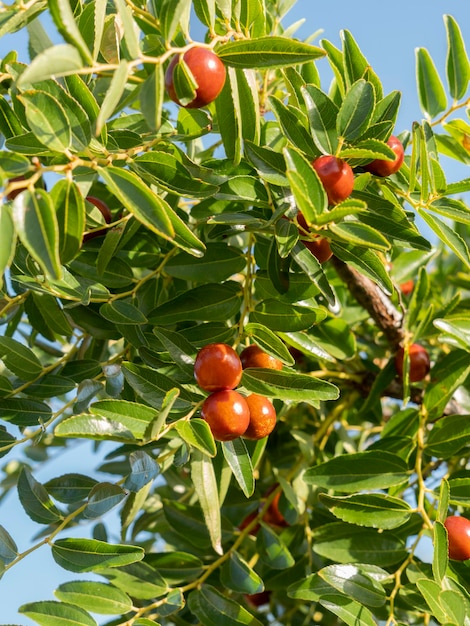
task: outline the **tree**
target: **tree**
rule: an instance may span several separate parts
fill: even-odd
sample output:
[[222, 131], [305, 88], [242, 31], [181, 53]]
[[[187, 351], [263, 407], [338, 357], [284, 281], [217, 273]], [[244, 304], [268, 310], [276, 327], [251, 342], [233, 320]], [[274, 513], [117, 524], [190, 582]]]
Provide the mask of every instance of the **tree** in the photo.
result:
[[[470, 422], [469, 209], [463, 198], [470, 189], [470, 179], [448, 184], [441, 155], [469, 164], [469, 125], [461, 116], [468, 103], [469, 62], [458, 24], [450, 15], [444, 17], [448, 46], [446, 87], [426, 49], [416, 50], [418, 89], [424, 120], [408, 130], [395, 129], [401, 93], [386, 93], [350, 31], [343, 31], [341, 50], [324, 39], [318, 47], [294, 38], [295, 31], [283, 25], [291, 0], [155, 0], [151, 2], [38, 0], [1, 12], [0, 34], [28, 31], [31, 64], [24, 65], [13, 50], [1, 60], [0, 129], [2, 134], [0, 232], [1, 302], [0, 451], [4, 458], [2, 495], [15, 488], [26, 514], [38, 524], [39, 537], [28, 552], [47, 543], [58, 566], [70, 572], [70, 581], [55, 590], [56, 600], [33, 598], [18, 611], [39, 624], [90, 626], [100, 617], [108, 626], [308, 624], [370, 626], [374, 624], [470, 624], [469, 561], [449, 559], [446, 518], [468, 515]], [[200, 410], [208, 394], [194, 379], [194, 361], [202, 347], [215, 343], [228, 345], [238, 353], [254, 344], [266, 355], [265, 367], [246, 367], [233, 385], [242, 396], [256, 394], [270, 399], [278, 415], [274, 432], [261, 439], [216, 439]], [[79, 438], [95, 441], [97, 469], [91, 476], [66, 471], [41, 485], [36, 472], [54, 451], [67, 451]], [[182, 55], [196, 47], [216, 53], [226, 73], [222, 92], [206, 106], [191, 108], [202, 80]], [[0, 561], [4, 575], [28, 554], [18, 552], [15, 527], [0, 526]], [[341, 197], [331, 194], [332, 174], [323, 171], [326, 154], [355, 184]], [[391, 135], [405, 148], [405, 162], [386, 177], [369, 163], [397, 159]], [[48, 10], [64, 42], [52, 46], [37, 17]], [[315, 60], [326, 56], [335, 76], [331, 86], [321, 86]], [[120, 513], [120, 542], [107, 529], [107, 512], [117, 506]], [[180, 55], [170, 78], [178, 106], [165, 95], [165, 72], [173, 56]], [[433, 540], [432, 560], [419, 555], [423, 537]], [[190, 19], [207, 33], [196, 43], [189, 36]], [[77, 524], [90, 526], [89, 539], [72, 537]], [[102, 442], [113, 443], [106, 457]]]

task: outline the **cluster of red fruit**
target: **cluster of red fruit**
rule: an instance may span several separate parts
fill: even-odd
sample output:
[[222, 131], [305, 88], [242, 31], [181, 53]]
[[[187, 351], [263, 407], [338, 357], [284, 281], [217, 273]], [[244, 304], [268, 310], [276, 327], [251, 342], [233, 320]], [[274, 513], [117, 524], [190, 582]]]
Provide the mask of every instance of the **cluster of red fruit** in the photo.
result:
[[241, 380], [243, 369], [255, 367], [256, 368], [282, 369], [282, 363], [253, 344], [244, 349], [240, 355], [230, 346], [224, 343], [213, 343], [205, 346], [198, 352], [194, 365], [194, 376], [200, 388], [211, 393], [202, 404], [201, 416], [208, 424], [215, 439], [219, 441], [229, 441], [241, 436], [255, 440], [262, 439], [271, 433], [275, 426], [277, 417], [275, 409], [269, 398], [256, 394], [251, 394], [245, 397], [235, 390]]

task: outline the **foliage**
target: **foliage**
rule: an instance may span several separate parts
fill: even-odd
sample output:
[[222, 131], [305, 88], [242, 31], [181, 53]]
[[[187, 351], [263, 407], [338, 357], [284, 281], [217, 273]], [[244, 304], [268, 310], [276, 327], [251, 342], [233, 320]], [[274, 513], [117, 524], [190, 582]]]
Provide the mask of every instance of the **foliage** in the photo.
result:
[[[31, 64], [25, 65], [13, 50], [0, 61], [0, 107], [2, 204], [0, 208], [1, 329], [0, 426], [3, 495], [15, 488], [26, 514], [40, 526], [39, 539], [25, 552], [18, 552], [14, 524], [0, 527], [0, 559], [3, 575], [36, 548], [47, 543], [58, 566], [72, 573], [55, 592], [55, 600], [34, 597], [18, 611], [39, 624], [114, 625], [284, 625], [470, 624], [469, 564], [447, 559], [446, 515], [469, 512], [470, 388], [469, 209], [464, 199], [470, 179], [447, 183], [442, 155], [470, 164], [469, 124], [458, 115], [468, 104], [470, 65], [457, 22], [445, 15], [448, 50], [445, 85], [426, 49], [417, 49], [417, 82], [424, 119], [398, 135], [407, 150], [405, 164], [390, 178], [375, 178], [363, 167], [372, 160], [394, 158], [386, 142], [395, 129], [401, 93], [386, 93], [351, 33], [343, 30], [341, 50], [325, 40], [318, 46], [295, 39], [296, 26], [282, 26], [293, 0], [82, 0], [33, 0], [0, 9], [0, 35], [28, 30]], [[197, 350], [217, 340], [239, 349], [253, 342], [285, 364], [282, 370], [246, 369], [239, 390], [272, 398], [278, 414], [276, 429], [266, 440], [215, 442], [199, 411], [206, 394], [195, 385], [192, 369]], [[190, 24], [200, 32], [198, 42], [216, 51], [228, 70], [222, 95], [206, 109], [179, 109], [164, 96], [164, 72], [172, 56], [191, 47]], [[353, 166], [356, 186], [349, 199], [331, 208], [310, 162], [321, 154], [335, 154]], [[403, 381], [395, 375], [394, 353], [418, 341], [431, 355], [432, 371], [422, 382], [410, 385], [407, 356]], [[97, 469], [90, 475], [67, 472], [67, 452], [79, 438], [95, 441]], [[312, 234], [327, 238], [335, 255], [322, 266], [300, 241], [295, 209], [300, 208]], [[41, 485], [35, 476], [48, 457], [64, 454], [63, 473]], [[63, 40], [53, 46], [38, 17], [48, 11]], [[176, 80], [176, 92], [191, 99], [194, 84], [183, 71]], [[335, 78], [329, 88], [320, 84], [317, 61], [330, 64]], [[107, 525], [107, 512], [116, 507], [120, 514], [120, 541]], [[87, 196], [105, 201], [113, 214], [109, 225]], [[258, 607], [246, 597], [265, 591], [268, 603]], [[281, 526], [265, 515], [279, 501]], [[74, 527], [88, 524], [89, 538], [73, 538]], [[400, 284], [414, 280], [412, 294], [401, 293]], [[422, 548], [431, 537], [434, 556]]]

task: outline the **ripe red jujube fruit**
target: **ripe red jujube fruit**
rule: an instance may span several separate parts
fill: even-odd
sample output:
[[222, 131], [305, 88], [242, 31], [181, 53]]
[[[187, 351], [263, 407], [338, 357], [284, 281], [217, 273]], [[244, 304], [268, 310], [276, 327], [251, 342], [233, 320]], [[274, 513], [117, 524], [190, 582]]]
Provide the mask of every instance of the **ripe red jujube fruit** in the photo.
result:
[[[185, 105], [185, 108], [200, 108], [206, 106], [216, 99], [224, 85], [226, 77], [226, 72], [224, 64], [220, 59], [212, 50], [202, 47], [194, 46], [185, 52], [182, 57], [190, 70], [197, 84], [196, 92], [196, 96], [191, 102]], [[175, 88], [173, 74], [176, 66], [180, 61], [180, 55], [175, 55], [171, 60], [165, 74], [165, 85], [169, 98], [179, 105], [182, 106], [177, 96]]]
[[320, 179], [327, 194], [329, 204], [337, 204], [347, 199], [353, 191], [354, 183], [354, 174], [350, 165], [343, 160], [331, 155], [323, 155], [313, 160], [312, 165]]
[[404, 149], [402, 144], [398, 138], [392, 135], [387, 142], [387, 145], [393, 150], [396, 155], [395, 159], [390, 161], [388, 160], [377, 159], [368, 164], [365, 168], [367, 171], [381, 177], [387, 177], [397, 172], [403, 163], [404, 159]]
[[[427, 350], [418, 344], [414, 343], [409, 348], [409, 378], [410, 382], [417, 382], [423, 380], [430, 370], [430, 359]], [[400, 347], [395, 356], [395, 366], [398, 374], [402, 379], [403, 375], [404, 357], [405, 352], [403, 347]]]
[[252, 344], [241, 351], [240, 358], [243, 369], [248, 368], [264, 368], [281, 370], [283, 366], [281, 361], [263, 351], [260, 347], [255, 344]]
[[250, 417], [250, 411], [247, 403], [244, 397], [236, 391], [232, 390], [225, 390], [215, 392], [208, 396], [204, 402], [201, 409], [201, 417], [208, 423], [214, 438], [219, 441], [229, 441], [235, 439], [244, 434], [249, 425]]
[[460, 516], [449, 516], [444, 522], [448, 535], [448, 551], [450, 559], [462, 561], [470, 559], [470, 520]]
[[194, 376], [199, 387], [204, 390], [210, 392], [223, 390], [234, 389], [240, 382], [242, 375], [242, 364], [240, 358], [235, 350], [227, 344], [221, 343], [213, 343], [205, 346], [199, 351], [196, 357], [194, 365]]
[[414, 281], [415, 280], [411, 279], [409, 280], [404, 282], [399, 285], [400, 290], [403, 294], [404, 295], [410, 295], [414, 288]]
[[276, 424], [276, 411], [271, 401], [264, 396], [256, 394], [251, 394], [245, 398], [250, 411], [250, 418], [248, 427], [244, 433], [244, 437], [253, 440], [259, 440], [269, 435], [273, 430]]
[[316, 258], [321, 264], [326, 262], [332, 257], [333, 253], [330, 246], [329, 241], [324, 238], [318, 237], [312, 240], [301, 240], [305, 246]]

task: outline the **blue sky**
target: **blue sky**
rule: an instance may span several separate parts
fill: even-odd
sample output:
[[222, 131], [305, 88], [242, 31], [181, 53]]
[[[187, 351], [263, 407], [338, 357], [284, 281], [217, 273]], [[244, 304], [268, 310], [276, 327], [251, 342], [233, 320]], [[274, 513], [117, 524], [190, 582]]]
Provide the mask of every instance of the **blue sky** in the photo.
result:
[[[402, 91], [402, 106], [396, 129], [396, 134], [411, 127], [412, 122], [422, 118], [418, 103], [415, 76], [415, 47], [428, 48], [443, 78], [445, 67], [446, 39], [443, 17], [446, 13], [452, 15], [459, 23], [470, 50], [470, 4], [465, 0], [397, 0], [391, 2], [379, 2], [375, 0], [337, 0], [333, 1], [299, 0], [297, 5], [286, 15], [285, 26], [302, 19], [306, 20], [296, 35], [303, 39], [319, 29], [324, 30], [318, 39], [325, 38], [340, 47], [339, 33], [343, 29], [350, 30], [374, 69], [382, 80], [386, 92], [396, 89]], [[0, 582], [0, 620], [3, 625], [30, 626], [32, 622], [18, 615], [17, 607], [26, 601], [53, 599], [52, 590], [63, 581], [75, 579], [74, 575], [61, 570], [53, 561], [48, 548], [43, 548], [25, 559], [5, 575]], [[66, 472], [89, 472], [97, 466], [99, 460], [91, 455], [91, 443], [77, 443], [71, 452], [46, 465], [36, 479], [43, 481]], [[39, 526], [29, 521], [11, 493], [0, 505], [0, 523], [12, 533], [21, 551], [27, 549], [30, 538], [41, 530]], [[450, 180], [469, 176], [468, 168], [450, 161], [443, 164]], [[17, 34], [0, 40], [0, 58], [12, 47], [24, 49], [25, 43]], [[323, 59], [317, 63], [327, 86], [330, 77], [327, 60]]]

